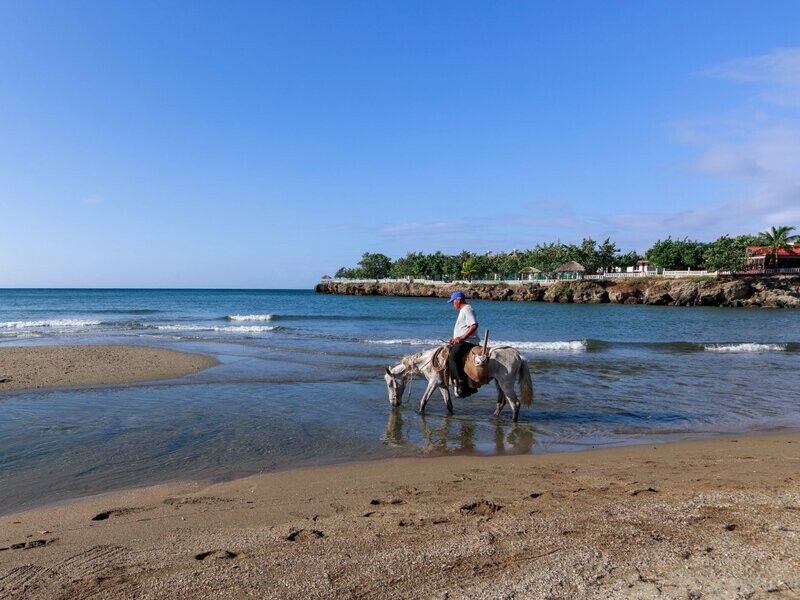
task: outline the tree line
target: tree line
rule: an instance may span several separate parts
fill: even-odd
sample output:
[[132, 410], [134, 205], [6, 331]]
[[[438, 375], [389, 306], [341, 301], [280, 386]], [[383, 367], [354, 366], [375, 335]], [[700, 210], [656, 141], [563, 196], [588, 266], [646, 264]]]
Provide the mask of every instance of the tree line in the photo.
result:
[[560, 266], [569, 262], [577, 262], [585, 268], [588, 274], [626, 268], [645, 258], [653, 266], [669, 270], [741, 271], [745, 265], [746, 257], [745, 247], [752, 244], [767, 248], [768, 266], [775, 266], [778, 251], [791, 246], [800, 236], [790, 234], [796, 228], [782, 225], [757, 234], [734, 236], [724, 235], [709, 243], [694, 240], [666, 238], [655, 242], [642, 256], [634, 251], [622, 254], [614, 242], [607, 238], [601, 243], [585, 237], [579, 245], [559, 242], [538, 244], [532, 249], [497, 253], [477, 254], [465, 250], [457, 254], [411, 252], [395, 261], [383, 254], [365, 252], [357, 267], [342, 267], [335, 274], [336, 278], [371, 279], [408, 277], [441, 280], [470, 279], [476, 277], [486, 278], [495, 275], [505, 278], [515, 278], [523, 268], [532, 267], [546, 274], [551, 274]]

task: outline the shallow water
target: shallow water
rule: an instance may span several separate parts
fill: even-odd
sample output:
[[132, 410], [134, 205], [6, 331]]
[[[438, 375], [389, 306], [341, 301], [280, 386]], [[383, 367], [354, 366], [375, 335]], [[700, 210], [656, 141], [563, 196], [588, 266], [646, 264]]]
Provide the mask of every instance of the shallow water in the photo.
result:
[[489, 327], [492, 342], [515, 345], [528, 358], [534, 378], [535, 406], [523, 410], [518, 424], [492, 418], [494, 391], [488, 387], [468, 399], [455, 400], [455, 415], [448, 416], [438, 395], [433, 397], [424, 418], [413, 410], [425, 386], [418, 380], [412, 384], [411, 397], [398, 412], [389, 409], [382, 367], [449, 337], [456, 312], [440, 299], [330, 296], [303, 291], [159, 290], [0, 290], [0, 345], [68, 343], [140, 343], [214, 355], [221, 365], [177, 381], [127, 386], [15, 392], [0, 395], [0, 513], [119, 488], [187, 478], [220, 479], [278, 469], [412, 454], [545, 452], [799, 427], [800, 311], [528, 303], [474, 302], [482, 327]]

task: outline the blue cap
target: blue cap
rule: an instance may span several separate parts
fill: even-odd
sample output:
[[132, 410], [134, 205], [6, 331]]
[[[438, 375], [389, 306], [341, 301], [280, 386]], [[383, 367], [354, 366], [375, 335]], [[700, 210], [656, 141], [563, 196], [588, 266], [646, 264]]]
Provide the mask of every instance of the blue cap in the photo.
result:
[[465, 300], [465, 296], [463, 292], [461, 291], [455, 291], [451, 296], [448, 302], [449, 303], [453, 303], [456, 299]]

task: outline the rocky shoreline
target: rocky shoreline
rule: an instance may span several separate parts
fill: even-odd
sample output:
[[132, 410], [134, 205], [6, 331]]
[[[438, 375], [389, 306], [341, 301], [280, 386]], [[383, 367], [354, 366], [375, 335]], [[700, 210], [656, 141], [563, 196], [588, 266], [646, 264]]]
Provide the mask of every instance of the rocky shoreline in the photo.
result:
[[706, 277], [667, 279], [660, 277], [634, 279], [565, 281], [543, 286], [535, 282], [522, 284], [490, 283], [456, 283], [440, 285], [407, 281], [385, 282], [323, 281], [313, 288], [318, 293], [349, 295], [371, 295], [409, 297], [449, 297], [454, 290], [460, 289], [471, 299], [513, 301], [599, 304], [603, 303], [681, 306], [760, 307], [769, 308], [800, 308], [800, 276], [771, 276], [763, 277], [748, 276], [744, 277]]

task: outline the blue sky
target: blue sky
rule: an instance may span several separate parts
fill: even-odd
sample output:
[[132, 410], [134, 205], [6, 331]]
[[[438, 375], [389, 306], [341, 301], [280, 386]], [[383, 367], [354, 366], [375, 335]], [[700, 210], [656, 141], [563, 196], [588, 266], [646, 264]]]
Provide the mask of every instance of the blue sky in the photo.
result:
[[800, 224], [800, 2], [390, 2], [0, 2], [0, 287], [216, 287], [305, 288], [342, 266], [355, 266], [364, 250], [399, 257], [410, 251], [506, 251], [545, 242], [613, 238], [623, 251], [643, 251], [667, 235], [710, 241], [720, 235], [762, 231], [772, 225]]

